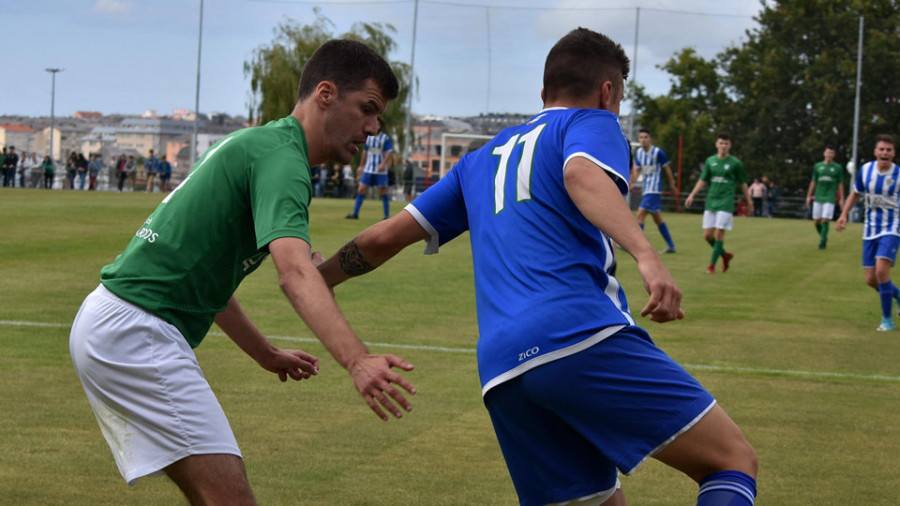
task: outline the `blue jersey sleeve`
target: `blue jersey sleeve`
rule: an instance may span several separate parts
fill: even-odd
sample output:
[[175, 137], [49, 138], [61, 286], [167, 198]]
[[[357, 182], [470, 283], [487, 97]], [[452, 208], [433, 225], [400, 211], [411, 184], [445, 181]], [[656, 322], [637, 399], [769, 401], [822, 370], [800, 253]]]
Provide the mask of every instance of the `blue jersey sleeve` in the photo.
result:
[[658, 149], [658, 162], [660, 167], [662, 167], [669, 163], [669, 159], [668, 159], [666, 154], [665, 153], [662, 149]]
[[597, 110], [573, 118], [566, 131], [563, 155], [566, 163], [572, 158], [581, 156], [596, 164], [609, 173], [623, 195], [627, 194], [631, 164], [630, 159], [630, 148], [614, 116], [610, 114], [597, 114]]
[[865, 193], [865, 185], [863, 179], [863, 174], [865, 171], [866, 167], [864, 164], [857, 172], [854, 181], [854, 191], [858, 193]]
[[433, 254], [438, 252], [438, 247], [448, 242], [468, 230], [468, 217], [459, 177], [462, 171], [457, 166], [435, 184], [429, 188], [414, 200], [406, 209], [429, 234], [425, 254]]

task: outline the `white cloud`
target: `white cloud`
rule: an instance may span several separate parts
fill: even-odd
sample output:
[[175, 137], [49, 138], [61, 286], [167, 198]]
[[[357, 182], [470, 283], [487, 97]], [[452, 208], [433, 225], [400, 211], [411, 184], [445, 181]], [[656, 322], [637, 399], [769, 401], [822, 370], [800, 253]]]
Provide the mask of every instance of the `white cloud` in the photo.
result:
[[111, 14], [121, 14], [130, 11], [132, 6], [130, 1], [123, 0], [97, 0], [93, 8], [95, 12]]

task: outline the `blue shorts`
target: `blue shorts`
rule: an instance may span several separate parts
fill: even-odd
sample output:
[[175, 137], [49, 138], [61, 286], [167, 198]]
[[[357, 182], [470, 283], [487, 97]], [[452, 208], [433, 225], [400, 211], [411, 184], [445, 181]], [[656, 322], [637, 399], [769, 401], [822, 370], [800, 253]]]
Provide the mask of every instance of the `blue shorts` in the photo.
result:
[[900, 246], [900, 236], [892, 235], [884, 235], [876, 238], [863, 241], [862, 268], [874, 268], [876, 263], [876, 258], [884, 258], [890, 261], [894, 265], [898, 250], [898, 246]]
[[652, 213], [656, 213], [661, 211], [661, 194], [657, 193], [647, 193], [643, 195], [639, 208], [644, 209]]
[[370, 173], [364, 172], [360, 180], [360, 183], [370, 187], [386, 187], [388, 184], [388, 175], [385, 173]]
[[541, 505], [583, 497], [615, 487], [619, 470], [626, 474], [632, 473], [649, 457], [661, 450], [676, 437], [688, 429], [714, 406], [716, 400], [693, 377], [653, 343], [649, 335], [640, 327], [627, 327], [586, 350], [535, 368], [488, 391], [484, 399], [521, 505]]

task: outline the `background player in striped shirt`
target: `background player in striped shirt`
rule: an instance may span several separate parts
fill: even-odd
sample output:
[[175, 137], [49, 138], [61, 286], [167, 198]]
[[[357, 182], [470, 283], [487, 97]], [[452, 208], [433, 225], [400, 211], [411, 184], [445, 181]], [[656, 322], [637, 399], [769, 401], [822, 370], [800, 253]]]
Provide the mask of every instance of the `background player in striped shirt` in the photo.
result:
[[812, 215], [819, 238], [819, 249], [826, 249], [830, 221], [834, 218], [835, 203], [843, 199], [843, 169], [839, 164], [834, 162], [835, 150], [829, 146], [824, 149], [824, 160], [815, 164], [806, 199], [806, 207], [809, 208], [812, 201]]
[[392, 152], [392, 146], [391, 139], [383, 132], [384, 126], [383, 118], [378, 117], [379, 129], [377, 134], [368, 137], [365, 144], [360, 163], [362, 170], [356, 198], [353, 211], [345, 217], [351, 219], [358, 219], [360, 209], [370, 186], [378, 187], [383, 205], [384, 220], [389, 217], [389, 198], [387, 190], [388, 182], [388, 169]]
[[640, 314], [660, 323], [683, 317], [681, 293], [622, 198], [628, 190], [630, 149], [617, 120], [630, 62], [620, 46], [603, 35], [579, 27], [560, 39], [547, 56], [542, 94], [544, 109], [523, 124], [505, 129], [483, 147], [464, 156], [449, 173], [396, 216], [367, 228], [319, 267], [329, 286], [375, 269], [410, 244], [426, 240], [426, 253], [437, 253], [439, 246], [468, 231], [472, 249], [479, 333], [477, 355], [483, 397], [521, 504], [528, 506], [553, 504], [622, 505], [626, 503], [617, 474], [633, 472], [652, 456], [699, 482], [698, 506], [752, 506], [756, 490], [756, 454], [733, 421], [702, 386], [653, 343], [648, 334], [634, 323], [622, 286], [608, 273], [613, 261], [613, 239], [635, 258], [650, 299]]
[[893, 138], [888, 135], [879, 135], [876, 139], [876, 144], [874, 152], [876, 160], [863, 165], [857, 173], [853, 187], [844, 204], [841, 215], [836, 223], [836, 228], [839, 232], [845, 228], [849, 211], [855, 206], [861, 196], [865, 201], [862, 263], [866, 283], [879, 292], [882, 311], [882, 320], [877, 330], [888, 331], [895, 329], [891, 314], [893, 300], [897, 300], [900, 307], [900, 291], [890, 280], [890, 270], [895, 262], [900, 239], [900, 210], [898, 210], [898, 196], [900, 196], [900, 166], [894, 163], [895, 149]]
[[642, 183], [642, 199], [637, 214], [637, 219], [642, 230], [643, 229], [646, 215], [650, 213], [667, 245], [661, 253], [675, 253], [676, 251], [674, 243], [668, 228], [662, 217], [661, 211], [662, 175], [664, 171], [676, 201], [679, 197], [670, 164], [664, 151], [652, 144], [652, 138], [649, 130], [642, 128], [639, 132], [638, 139], [640, 146], [635, 150], [633, 159], [634, 163], [632, 170], [631, 181], [635, 181], [639, 173], [643, 176]]

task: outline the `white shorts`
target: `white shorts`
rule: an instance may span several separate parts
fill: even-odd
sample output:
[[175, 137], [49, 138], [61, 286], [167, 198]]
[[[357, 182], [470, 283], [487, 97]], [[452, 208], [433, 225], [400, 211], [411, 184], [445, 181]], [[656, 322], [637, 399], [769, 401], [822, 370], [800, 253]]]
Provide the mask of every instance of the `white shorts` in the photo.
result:
[[117, 297], [101, 285], [86, 298], [74, 320], [70, 336], [70, 351], [75, 367], [102, 432], [112, 451], [121, 475], [132, 486], [139, 477], [162, 475], [165, 467], [190, 455], [203, 454], [230, 454], [242, 456], [226, 417], [206, 380], [188, 343], [175, 327], [159, 318]]
[[812, 213], [812, 219], [817, 220], [822, 219], [831, 220], [833, 216], [835, 207], [835, 203], [825, 203], [813, 202]]
[[723, 211], [704, 211], [703, 218], [703, 223], [702, 225], [703, 229], [710, 229], [712, 228], [724, 230], [732, 230], [733, 226], [733, 215], [731, 212]]

